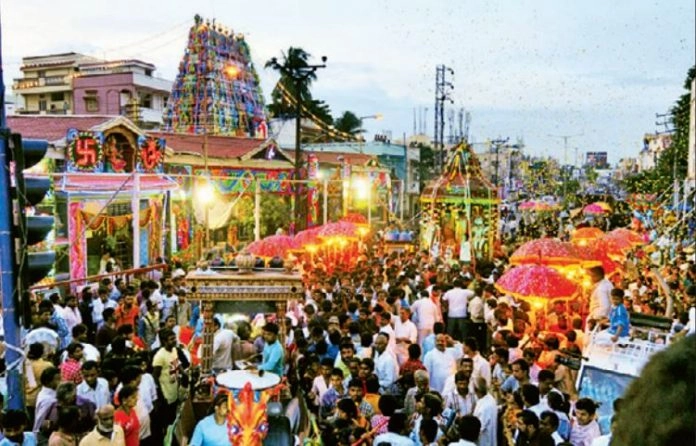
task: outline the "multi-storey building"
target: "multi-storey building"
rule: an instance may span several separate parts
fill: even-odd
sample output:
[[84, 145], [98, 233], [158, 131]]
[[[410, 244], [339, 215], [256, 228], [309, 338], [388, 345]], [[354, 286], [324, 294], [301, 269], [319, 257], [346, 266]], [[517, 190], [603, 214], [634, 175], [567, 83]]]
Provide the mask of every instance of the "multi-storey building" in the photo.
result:
[[15, 80], [13, 87], [14, 92], [21, 100], [15, 110], [16, 113], [25, 114], [73, 114], [74, 106], [72, 79], [79, 73], [81, 63], [96, 62], [95, 58], [71, 52], [67, 53], [42, 56], [23, 57], [21, 69], [23, 77]]
[[88, 115], [127, 115], [145, 128], [156, 126], [162, 122], [163, 110], [171, 90], [172, 82], [153, 76], [155, 65], [137, 60], [102, 61], [76, 53], [67, 53], [58, 55], [41, 56], [24, 58], [21, 70], [24, 74], [23, 78], [15, 80], [14, 91], [23, 100], [15, 112], [19, 114], [65, 114]]

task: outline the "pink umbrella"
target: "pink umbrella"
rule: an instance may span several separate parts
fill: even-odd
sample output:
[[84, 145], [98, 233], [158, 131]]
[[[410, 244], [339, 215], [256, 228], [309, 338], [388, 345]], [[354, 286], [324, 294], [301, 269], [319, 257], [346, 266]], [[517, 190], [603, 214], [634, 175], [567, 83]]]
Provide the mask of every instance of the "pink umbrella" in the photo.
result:
[[295, 246], [293, 237], [285, 235], [273, 235], [257, 241], [253, 242], [246, 247], [247, 251], [257, 256], [270, 258], [277, 257], [284, 258], [289, 250], [294, 248]]
[[335, 223], [329, 223], [323, 226], [321, 230], [318, 235], [319, 238], [330, 238], [334, 237], [353, 238], [358, 238], [358, 226], [350, 222], [340, 221]]
[[297, 248], [301, 248], [307, 245], [313, 245], [319, 242], [318, 236], [324, 226], [318, 226], [312, 228], [301, 231], [296, 234], [294, 238], [294, 243]]
[[531, 210], [535, 208], [537, 204], [536, 202], [532, 201], [526, 201], [524, 202], [523, 202], [517, 207], [521, 210]]
[[583, 209], [583, 213], [586, 214], [601, 214], [605, 213], [605, 211], [600, 205], [596, 204], [590, 204]]

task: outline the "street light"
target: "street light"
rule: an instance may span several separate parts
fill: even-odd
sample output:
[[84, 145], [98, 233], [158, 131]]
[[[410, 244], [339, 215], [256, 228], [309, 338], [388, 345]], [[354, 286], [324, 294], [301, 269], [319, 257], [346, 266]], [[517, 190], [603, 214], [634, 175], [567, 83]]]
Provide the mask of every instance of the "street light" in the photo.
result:
[[312, 65], [307, 64], [300, 66], [291, 63], [290, 58], [287, 58], [281, 66], [276, 57], [272, 58], [267, 65], [279, 71], [294, 81], [296, 97], [296, 118], [295, 141], [295, 152], [294, 179], [297, 181], [292, 184], [295, 188], [295, 206], [293, 210], [293, 220], [297, 229], [301, 228], [298, 217], [304, 214], [297, 211], [300, 203], [300, 196], [301, 186], [299, 182], [302, 162], [301, 147], [301, 125], [302, 103], [303, 99], [301, 93], [303, 84], [321, 68], [326, 68], [327, 56], [321, 56], [322, 64]]

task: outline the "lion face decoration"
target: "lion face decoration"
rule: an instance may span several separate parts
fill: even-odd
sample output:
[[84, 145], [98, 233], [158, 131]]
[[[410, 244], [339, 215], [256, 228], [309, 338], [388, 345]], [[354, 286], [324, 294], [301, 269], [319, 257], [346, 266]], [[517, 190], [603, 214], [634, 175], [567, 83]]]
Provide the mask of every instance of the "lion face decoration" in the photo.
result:
[[258, 401], [255, 401], [254, 394], [251, 384], [247, 382], [242, 390], [239, 392], [237, 401], [231, 393], [228, 396], [228, 435], [230, 440], [230, 444], [234, 446], [261, 446], [263, 441], [267, 434], [269, 429], [266, 411], [269, 396], [266, 392], [262, 392]]

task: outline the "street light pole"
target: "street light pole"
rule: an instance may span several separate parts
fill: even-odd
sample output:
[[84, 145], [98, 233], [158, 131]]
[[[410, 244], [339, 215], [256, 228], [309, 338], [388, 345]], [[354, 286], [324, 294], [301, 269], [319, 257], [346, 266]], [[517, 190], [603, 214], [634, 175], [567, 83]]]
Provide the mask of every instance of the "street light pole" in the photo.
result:
[[[293, 66], [287, 58], [282, 66], [275, 57], [269, 61], [269, 65], [294, 81], [296, 99], [296, 118], [295, 141], [295, 150], [294, 179], [299, 181], [302, 162], [301, 147], [301, 119], [303, 100], [301, 90], [304, 83], [320, 68], [326, 68], [327, 56], [321, 56], [322, 64], [315, 65]], [[295, 205], [293, 209], [293, 219], [297, 231], [300, 226], [298, 217], [304, 216], [304, 212], [298, 212], [300, 195], [303, 186], [298, 182], [293, 182]]]

